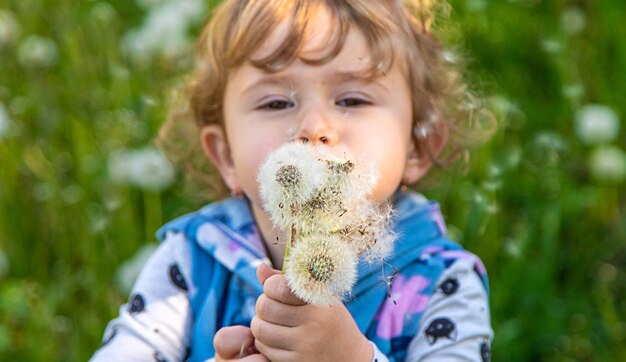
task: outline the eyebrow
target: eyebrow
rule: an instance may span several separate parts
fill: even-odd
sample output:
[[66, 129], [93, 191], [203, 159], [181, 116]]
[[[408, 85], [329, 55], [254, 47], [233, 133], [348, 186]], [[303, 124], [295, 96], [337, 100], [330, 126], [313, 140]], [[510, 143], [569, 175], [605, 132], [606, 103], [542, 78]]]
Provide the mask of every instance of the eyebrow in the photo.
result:
[[387, 91], [389, 90], [385, 85], [380, 82], [380, 76], [369, 76], [365, 70], [346, 70], [344, 71], [338, 70], [331, 72], [330, 79], [337, 80], [343, 82], [361, 82], [371, 84], [378, 86]]
[[[379, 81], [380, 77], [374, 77], [370, 76], [363, 70], [334, 70], [325, 75], [325, 78], [330, 79], [332, 83], [354, 82], [358, 82], [371, 84], [377, 86], [386, 91], [390, 91], [387, 87]], [[242, 92], [243, 95], [253, 90], [258, 87], [266, 85], [279, 85], [277, 86], [292, 85], [296, 81], [298, 77], [290, 74], [271, 74], [271, 73], [262, 76], [246, 87]]]
[[274, 74], [262, 75], [258, 80], [256, 80], [246, 87], [242, 92], [242, 94], [246, 94], [256, 88], [265, 85], [278, 85], [280, 86], [293, 84], [294, 80], [294, 76], [287, 74], [278, 75]]

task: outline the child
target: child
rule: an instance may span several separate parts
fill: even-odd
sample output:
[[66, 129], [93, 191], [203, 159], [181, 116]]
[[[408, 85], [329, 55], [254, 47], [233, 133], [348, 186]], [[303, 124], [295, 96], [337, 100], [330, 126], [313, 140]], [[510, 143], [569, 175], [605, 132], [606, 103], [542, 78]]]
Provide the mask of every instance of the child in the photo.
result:
[[[429, 27], [433, 15], [429, 0], [404, 5], [400, 0], [225, 0], [216, 10], [198, 42], [198, 69], [190, 103], [204, 150], [233, 196], [166, 224], [156, 235], [163, 241], [141, 273], [129, 301], [106, 329], [103, 345], [93, 357], [94, 361], [138, 360], [345, 361], [489, 360], [491, 332], [485, 270], [479, 259], [445, 237], [445, 227], [437, 204], [405, 188], [421, 179], [458, 129], [462, 108], [458, 102], [464, 90]], [[284, 238], [272, 225], [259, 198], [257, 172], [267, 154], [289, 141], [324, 145], [337, 155], [347, 153], [376, 162], [381, 177], [370, 197], [375, 202], [393, 201], [395, 230], [399, 236], [385, 265], [359, 264], [357, 282], [348, 300], [328, 308], [306, 304], [291, 292], [282, 273]]]

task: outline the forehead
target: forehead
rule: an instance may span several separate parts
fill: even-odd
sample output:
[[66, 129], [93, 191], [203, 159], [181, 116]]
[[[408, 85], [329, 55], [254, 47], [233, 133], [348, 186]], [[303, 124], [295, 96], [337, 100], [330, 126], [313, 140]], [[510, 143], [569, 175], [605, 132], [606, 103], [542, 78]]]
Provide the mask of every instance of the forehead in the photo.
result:
[[[338, 26], [329, 26], [333, 21], [332, 15], [327, 8], [320, 6], [316, 11], [312, 13], [298, 49], [294, 54], [298, 60], [306, 62], [311, 60], [322, 59], [328, 56], [331, 48], [340, 36]], [[371, 61], [371, 51], [363, 34], [356, 26], [350, 26], [348, 32], [342, 36], [346, 37], [342, 43], [338, 54], [334, 54], [329, 61], [338, 60], [346, 69], [355, 70], [363, 68]], [[252, 62], [260, 62], [271, 57], [287, 40], [290, 30], [288, 21], [284, 20], [271, 32], [263, 42], [249, 57]]]
[[[359, 6], [343, 1], [324, 2], [312, 1], [291, 2], [289, 7], [282, 6], [267, 10], [274, 17], [271, 25], [259, 23], [246, 29], [253, 38], [257, 41], [238, 64], [249, 62], [254, 66], [269, 72], [278, 72], [296, 60], [312, 65], [320, 65], [330, 62], [347, 48], [353, 53], [352, 61], [360, 65], [368, 64], [366, 71], [371, 78], [382, 74], [391, 67], [399, 47], [393, 45], [400, 32], [392, 23], [389, 12], [381, 12], [382, 6], [379, 1], [362, 1], [365, 5]], [[357, 0], [353, 3], [361, 3]]]
[[[316, 5], [307, 11], [306, 14], [299, 14], [305, 19], [291, 19], [288, 17], [282, 19], [266, 37], [259, 47], [252, 53], [250, 58], [254, 60], [261, 59], [268, 57], [287, 42], [292, 40], [290, 36], [294, 30], [301, 32], [301, 42], [298, 46], [297, 54], [305, 57], [328, 51], [329, 45], [336, 41], [336, 37], [339, 36], [337, 24], [332, 24], [337, 20], [326, 6]], [[299, 22], [300, 26], [294, 25], [294, 22]]]

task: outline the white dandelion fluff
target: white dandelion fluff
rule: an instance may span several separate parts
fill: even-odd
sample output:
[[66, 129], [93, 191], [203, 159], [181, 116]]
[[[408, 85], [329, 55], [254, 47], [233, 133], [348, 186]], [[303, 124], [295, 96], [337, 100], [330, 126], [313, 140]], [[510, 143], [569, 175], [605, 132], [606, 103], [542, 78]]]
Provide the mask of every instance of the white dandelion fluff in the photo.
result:
[[341, 229], [338, 233], [342, 238], [353, 250], [358, 256], [369, 262], [372, 262], [383, 259], [388, 256], [392, 248], [395, 235], [390, 228], [390, 224], [392, 208], [390, 203], [376, 204], [363, 199], [360, 203], [350, 208], [351, 212], [346, 213], [347, 226]]
[[356, 273], [356, 262], [360, 257], [369, 262], [380, 261], [389, 254], [395, 235], [388, 229], [392, 206], [388, 203], [378, 204], [367, 199], [379, 180], [376, 165], [371, 162], [355, 162], [353, 157], [345, 154], [341, 157], [334, 155], [328, 147], [297, 143], [289, 143], [271, 153], [261, 167], [257, 178], [260, 186], [260, 194], [265, 208], [273, 222], [288, 238], [283, 268], [290, 286], [297, 296], [311, 304], [330, 305], [341, 300], [351, 289]]
[[356, 275], [356, 266], [357, 258], [355, 253], [337, 235], [307, 235], [297, 239], [287, 261], [286, 278], [290, 287], [297, 296], [308, 303], [327, 306], [337, 304], [343, 297], [349, 293], [354, 283]]
[[326, 165], [327, 181], [303, 204], [297, 210], [294, 222], [297, 229], [304, 233], [308, 233], [316, 231], [327, 232], [335, 232], [348, 227], [356, 221], [362, 221], [370, 215], [374, 205], [371, 201], [367, 200], [378, 180], [377, 168], [370, 162], [354, 162], [345, 156], [339, 158], [324, 150], [318, 157], [318, 161]]
[[326, 180], [327, 174], [323, 164], [319, 162], [314, 148], [301, 143], [288, 143], [270, 154], [261, 167], [257, 178], [260, 186], [260, 195], [266, 210], [275, 224], [283, 227], [288, 226], [295, 222], [294, 217], [299, 207], [313, 196]]

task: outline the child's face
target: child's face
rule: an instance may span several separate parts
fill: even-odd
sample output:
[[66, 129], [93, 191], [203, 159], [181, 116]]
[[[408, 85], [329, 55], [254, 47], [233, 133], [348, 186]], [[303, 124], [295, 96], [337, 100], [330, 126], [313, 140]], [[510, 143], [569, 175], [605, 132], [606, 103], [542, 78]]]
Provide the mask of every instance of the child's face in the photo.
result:
[[[231, 190], [242, 190], [257, 208], [261, 206], [256, 178], [259, 167], [269, 153], [293, 139], [326, 144], [338, 157], [348, 153], [358, 160], [375, 161], [380, 174], [380, 180], [371, 197], [377, 201], [387, 200], [402, 182], [413, 183], [427, 170], [427, 164], [418, 160], [412, 142], [412, 109], [409, 85], [400, 67], [396, 63], [385, 75], [372, 80], [365, 79], [360, 72], [368, 68], [370, 55], [364, 36], [353, 25], [341, 52], [331, 61], [322, 65], [309, 65], [297, 60], [278, 73], [269, 74], [249, 64], [245, 64], [231, 73], [226, 87], [223, 106], [226, 136], [215, 126], [207, 126], [203, 135], [205, 146]], [[328, 38], [328, 15], [320, 10], [312, 21], [314, 32], [305, 39], [301, 57], [317, 59], [328, 50], [324, 48]], [[286, 26], [280, 26], [251, 58], [259, 59], [271, 53], [285, 36]]]

